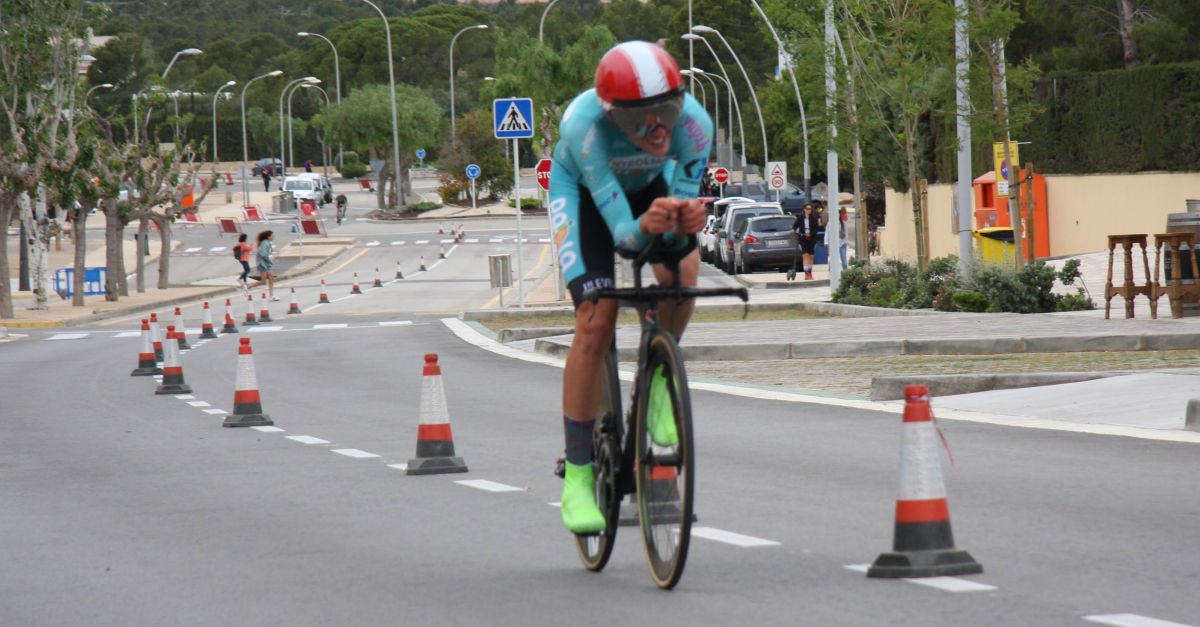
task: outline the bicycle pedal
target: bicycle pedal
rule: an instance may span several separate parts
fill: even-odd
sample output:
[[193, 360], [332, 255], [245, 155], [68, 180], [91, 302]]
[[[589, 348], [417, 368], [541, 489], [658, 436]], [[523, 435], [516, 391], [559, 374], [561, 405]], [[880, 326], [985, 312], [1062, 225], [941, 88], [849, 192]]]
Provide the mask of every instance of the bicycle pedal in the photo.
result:
[[554, 475], [560, 478], [560, 479], [565, 478], [565, 458], [557, 458], [554, 471]]

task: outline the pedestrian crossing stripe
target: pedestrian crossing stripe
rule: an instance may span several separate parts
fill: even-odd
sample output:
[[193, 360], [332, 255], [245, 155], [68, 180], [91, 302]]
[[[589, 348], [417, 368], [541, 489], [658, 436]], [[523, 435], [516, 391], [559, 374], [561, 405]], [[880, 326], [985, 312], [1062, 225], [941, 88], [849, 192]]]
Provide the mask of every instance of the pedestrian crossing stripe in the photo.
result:
[[503, 132], [510, 132], [529, 131], [532, 129], [531, 124], [527, 121], [518, 108], [515, 102], [510, 102], [509, 107], [498, 129]]

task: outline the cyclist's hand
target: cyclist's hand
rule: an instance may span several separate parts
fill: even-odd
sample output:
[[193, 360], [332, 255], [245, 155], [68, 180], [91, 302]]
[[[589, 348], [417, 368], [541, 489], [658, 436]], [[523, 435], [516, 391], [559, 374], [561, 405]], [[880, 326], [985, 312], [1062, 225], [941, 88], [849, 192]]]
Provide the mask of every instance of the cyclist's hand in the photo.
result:
[[675, 230], [679, 223], [679, 201], [673, 198], [658, 198], [653, 201], [651, 205], [639, 219], [639, 227], [642, 232], [648, 235], [657, 235]]
[[704, 228], [707, 217], [705, 208], [698, 199], [688, 199], [690, 200], [679, 201], [679, 223], [677, 232], [683, 235], [689, 235], [697, 233]]

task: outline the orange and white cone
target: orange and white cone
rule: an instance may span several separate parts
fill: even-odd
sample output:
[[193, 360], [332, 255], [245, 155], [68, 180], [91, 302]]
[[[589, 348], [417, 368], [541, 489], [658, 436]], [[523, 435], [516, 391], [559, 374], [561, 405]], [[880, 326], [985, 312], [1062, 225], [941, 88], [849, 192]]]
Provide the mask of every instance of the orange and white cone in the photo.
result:
[[270, 417], [262, 412], [261, 401], [250, 342], [250, 338], [241, 338], [238, 353], [237, 369], [235, 383], [233, 412], [224, 418], [223, 427], [269, 426], [274, 424]]
[[399, 259], [396, 263], [395, 279], [403, 279], [404, 277], [400, 267], [401, 265]]
[[408, 462], [405, 474], [414, 475], [457, 473], [467, 472], [467, 467], [461, 457], [456, 457], [441, 373], [436, 354], [425, 354], [424, 359], [423, 379], [419, 411], [418, 439], [416, 447], [416, 457]]
[[424, 260], [423, 254], [422, 256], [421, 254], [420, 259], [419, 271], [423, 272], [428, 270], [427, 269]]
[[268, 296], [267, 292], [263, 292], [261, 295], [261, 310], [258, 318], [260, 322], [271, 322], [273, 321], [270, 314]]
[[967, 551], [955, 548], [952, 534], [939, 448], [939, 435], [934, 422], [926, 386], [915, 384], [906, 386], [900, 470], [900, 494], [896, 504], [894, 541], [893, 552], [881, 554], [867, 571], [867, 577], [890, 578], [908, 578], [946, 576], [982, 573], [982, 567]]
[[165, 348], [165, 360], [162, 371], [163, 375], [162, 380], [155, 393], [156, 395], [177, 394], [188, 394], [192, 393], [192, 388], [185, 383], [182, 367], [179, 362], [179, 356], [177, 340], [180, 334], [176, 331], [174, 326], [170, 324], [167, 328]]
[[155, 356], [157, 361], [162, 362], [164, 357], [162, 338], [162, 333], [159, 327], [159, 323], [156, 312], [150, 313], [150, 324], [151, 334]]
[[352, 288], [350, 294], [362, 294], [359, 284], [358, 276], [356, 272], [353, 275], [353, 281]]
[[142, 319], [141, 336], [142, 344], [138, 359], [138, 366], [131, 372], [131, 376], [150, 376], [160, 374], [163, 372], [158, 366], [154, 352], [152, 336], [152, 332], [147, 319]]
[[441, 259], [446, 259], [444, 244], [440, 244], [439, 247], [439, 258]]
[[321, 290], [319, 296], [319, 304], [326, 304], [330, 303], [326, 290], [325, 280], [321, 278]]
[[201, 335], [200, 336], [201, 339], [214, 339], [218, 337], [214, 330], [211, 311], [208, 301], [204, 301], [203, 306]]
[[246, 319], [242, 321], [242, 326], [247, 327], [254, 327], [258, 326], [258, 320], [254, 313], [254, 294], [246, 294]]
[[231, 299], [227, 298], [225, 304], [225, 318], [223, 327], [221, 331], [222, 334], [234, 334], [238, 333], [233, 314]]
[[439, 223], [438, 234], [444, 234], [444, 225], [443, 223]]
[[381, 278], [380, 272], [378, 266], [375, 269], [375, 275], [373, 285], [373, 287], [379, 288], [383, 287], [383, 284]]
[[298, 314], [302, 313], [300, 309], [297, 301], [295, 287], [291, 288], [290, 287], [291, 297], [287, 314]]
[[181, 350], [189, 350], [189, 346], [186, 339], [186, 329], [182, 313], [181, 308], [176, 307], [174, 311], [174, 326], [177, 331], [176, 337], [178, 348]]

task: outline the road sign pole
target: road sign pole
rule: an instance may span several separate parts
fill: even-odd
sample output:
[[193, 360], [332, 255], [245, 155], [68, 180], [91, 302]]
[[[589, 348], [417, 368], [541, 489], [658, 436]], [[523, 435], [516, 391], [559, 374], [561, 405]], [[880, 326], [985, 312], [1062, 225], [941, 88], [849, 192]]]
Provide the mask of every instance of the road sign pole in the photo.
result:
[[512, 142], [512, 151], [514, 167], [514, 201], [516, 212], [517, 238], [517, 268], [518, 274], [517, 278], [518, 288], [519, 307], [523, 309], [525, 305], [523, 264], [523, 240], [520, 180], [519, 175], [519, 166], [518, 139], [514, 138]]
[[472, 177], [470, 180], [471, 195], [472, 203], [472, 210], [474, 211], [476, 208], [476, 196], [475, 181]]

